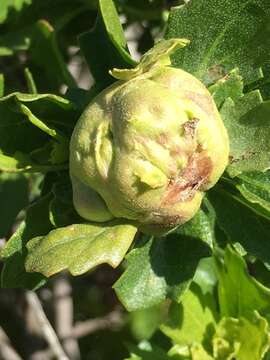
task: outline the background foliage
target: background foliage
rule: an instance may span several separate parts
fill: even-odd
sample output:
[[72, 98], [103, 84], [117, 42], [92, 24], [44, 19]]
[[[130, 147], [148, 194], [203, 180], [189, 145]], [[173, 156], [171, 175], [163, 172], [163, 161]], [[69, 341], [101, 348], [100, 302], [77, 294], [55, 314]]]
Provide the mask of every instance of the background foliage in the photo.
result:
[[[159, 0], [126, 0], [74, 1], [3, 0], [0, 5], [0, 167], [1, 216], [0, 230], [3, 246], [1, 252], [0, 345], [24, 359], [61, 358], [61, 350], [71, 359], [128, 359], [132, 360], [187, 359], [197, 360], [226, 359], [252, 360], [269, 358], [270, 332], [270, 244], [270, 159], [269, 155], [270, 121], [270, 5], [268, 0], [207, 0], [191, 0], [185, 3]], [[137, 233], [131, 246], [136, 230], [132, 225], [115, 223], [100, 227], [84, 223], [73, 208], [68, 170], [68, 144], [74, 126], [86, 104], [99, 92], [115, 80], [107, 73], [112, 67], [129, 68], [135, 66], [140, 55], [152, 47], [155, 41], [163, 37], [168, 39], [176, 37], [191, 39], [191, 44], [172, 56], [173, 65], [191, 72], [208, 87], [222, 116], [230, 138], [230, 163], [219, 183], [208, 193], [199, 212], [193, 219], [164, 238], [154, 238]], [[52, 324], [55, 330], [48, 338], [44, 329], [38, 325], [45, 313], [47, 328]], [[66, 272], [59, 274], [48, 281], [47, 277], [65, 268], [75, 276], [93, 270], [80, 277], [73, 278]], [[115, 267], [121, 263], [129, 247], [129, 252], [121, 266], [114, 270], [105, 265], [94, 269], [103, 262]], [[38, 298], [29, 290], [37, 290]]]

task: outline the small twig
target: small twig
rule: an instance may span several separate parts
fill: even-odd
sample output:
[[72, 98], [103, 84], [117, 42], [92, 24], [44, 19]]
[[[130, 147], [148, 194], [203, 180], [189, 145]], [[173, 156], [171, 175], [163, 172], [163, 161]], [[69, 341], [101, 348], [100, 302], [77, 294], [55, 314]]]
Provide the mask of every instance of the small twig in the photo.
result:
[[103, 330], [110, 328], [116, 328], [120, 327], [123, 323], [124, 322], [123, 315], [118, 311], [116, 310], [103, 317], [98, 318], [94, 319], [90, 319], [82, 322], [77, 322], [74, 327], [72, 331], [72, 335], [76, 338], [80, 338], [98, 331]]
[[26, 300], [29, 306], [33, 309], [36, 319], [40, 326], [41, 332], [48, 343], [50, 347], [52, 352], [57, 360], [69, 360], [62, 347], [53, 328], [47, 318], [45, 314], [41, 304], [38, 297], [34, 292], [28, 291], [26, 294]]
[[22, 359], [18, 354], [14, 348], [12, 346], [9, 339], [3, 329], [0, 326], [0, 359], [5, 360], [22, 360]]
[[55, 279], [54, 286], [54, 293], [55, 325], [56, 331], [58, 335], [64, 349], [68, 355], [70, 359], [75, 360], [80, 360], [80, 352], [78, 343], [76, 339], [72, 336], [73, 322], [73, 307], [72, 292], [72, 288], [69, 281], [68, 274], [62, 273]]

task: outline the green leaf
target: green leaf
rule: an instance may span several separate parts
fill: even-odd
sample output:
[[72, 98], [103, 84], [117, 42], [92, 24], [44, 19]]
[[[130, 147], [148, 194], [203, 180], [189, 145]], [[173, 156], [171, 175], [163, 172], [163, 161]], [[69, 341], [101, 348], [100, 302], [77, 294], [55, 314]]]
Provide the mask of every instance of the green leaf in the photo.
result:
[[130, 313], [130, 327], [132, 334], [138, 341], [150, 339], [154, 333], [159, 327], [161, 323], [165, 317], [165, 312], [167, 312], [166, 305], [163, 304], [156, 306], [150, 308], [138, 310]]
[[270, 124], [269, 120], [270, 112], [270, 101], [262, 102], [259, 92], [255, 91], [245, 95], [245, 96], [234, 102], [229, 98], [227, 99], [221, 109], [221, 115], [228, 132], [230, 141], [230, 164], [227, 169], [228, 172], [231, 177], [237, 176], [243, 172], [254, 171], [266, 171], [270, 166], [269, 156], [270, 148], [269, 138], [270, 136]]
[[54, 230], [44, 237], [40, 236], [33, 239], [27, 244], [28, 254], [25, 265], [28, 272], [38, 272], [43, 274], [48, 277], [64, 269], [68, 269], [72, 275], [80, 275], [102, 263], [107, 263], [113, 267], [117, 267], [124, 257], [134, 238], [137, 228], [131, 225], [116, 223], [106, 224], [77, 224]]
[[[153, 345], [147, 341], [143, 341], [137, 346], [135, 346], [129, 345], [129, 348], [131, 355], [130, 357], [125, 359], [126, 360], [171, 360], [172, 358], [161, 348], [157, 345]], [[177, 357], [173, 359], [177, 360]]]
[[215, 292], [216, 285], [218, 280], [217, 275], [214, 259], [213, 257], [208, 257], [210, 258], [205, 258], [201, 259], [195, 274], [193, 280], [200, 288], [203, 294], [207, 294], [208, 293], [213, 295]]
[[189, 42], [187, 39], [180, 39], [176, 38], [178, 39], [161, 40], [147, 52], [143, 55], [141, 59], [139, 64], [134, 68], [130, 69], [120, 69], [114, 68], [109, 71], [111, 75], [117, 79], [122, 80], [129, 80], [142, 74], [148, 72], [148, 73], [153, 69], [154, 72], [158, 66], [164, 66], [171, 65], [170, 55], [174, 53], [177, 49], [185, 47]]
[[147, 308], [162, 302], [168, 296], [178, 301], [189, 285], [193, 277], [200, 259], [209, 255], [210, 249], [207, 244], [200, 240], [200, 235], [195, 230], [191, 235], [188, 229], [186, 235], [183, 230], [182, 234], [173, 233], [164, 238], [150, 239], [138, 244], [138, 247], [132, 250], [127, 257], [127, 269], [114, 286], [118, 297], [123, 304], [130, 312], [138, 309]]
[[68, 138], [71, 133], [78, 114], [72, 103], [68, 100], [58, 96], [49, 94], [30, 94], [14, 93], [0, 99], [0, 115], [2, 119], [2, 125], [0, 129], [0, 169], [6, 171], [20, 171], [24, 170], [33, 171], [43, 171], [56, 170], [66, 166], [69, 152], [68, 147]]
[[240, 183], [236, 185], [237, 188], [240, 192], [247, 200], [253, 204], [257, 204], [261, 207], [265, 209], [270, 215], [270, 171], [264, 172], [258, 172], [244, 173], [239, 176]]
[[61, 53], [58, 46], [55, 33], [53, 28], [48, 22], [44, 20], [39, 20], [33, 28], [31, 36], [31, 45], [30, 49], [31, 59], [36, 63], [39, 68], [43, 68], [45, 70], [48, 81], [48, 85], [51, 84], [51, 88], [56, 88], [64, 84], [70, 87], [76, 87], [76, 83], [69, 71]]
[[173, 57], [175, 65], [191, 73], [208, 84], [213, 82], [234, 68], [238, 67], [246, 83], [256, 80], [262, 77], [262, 73], [259, 68], [269, 59], [269, 29], [270, 5], [268, 0], [210, 0], [206, 1], [196, 0], [192, 0], [186, 4], [172, 9], [169, 18], [165, 38], [186, 38], [192, 41], [190, 46], [180, 51]]
[[0, 97], [4, 96], [4, 75], [2, 74], [0, 74]]
[[37, 90], [35, 82], [32, 74], [28, 68], [25, 68], [24, 73], [26, 80], [28, 91], [29, 93], [33, 94], [37, 94]]
[[246, 317], [255, 310], [259, 312], [260, 314], [269, 313], [270, 307], [270, 290], [261, 284], [248, 273], [247, 265], [242, 257], [238, 254], [229, 246], [226, 247], [224, 258], [224, 262], [217, 258], [216, 259], [219, 280], [218, 285], [218, 292], [220, 311], [222, 316], [238, 318], [242, 316]]
[[30, 37], [31, 39], [31, 29], [32, 28], [28, 27], [26, 28], [21, 30], [17, 32], [15, 31], [8, 33], [6, 33], [0, 37], [0, 56], [10, 56], [19, 51], [24, 51], [29, 49], [31, 42]]
[[68, 88], [65, 97], [75, 104], [77, 108], [81, 111], [83, 111], [90, 102], [102, 89], [103, 88], [99, 88], [98, 84], [94, 84], [90, 89], [91, 90], [86, 90], [79, 88]]
[[219, 226], [224, 232], [231, 243], [240, 243], [245, 250], [250, 254], [257, 257], [266, 263], [270, 265], [270, 244], [268, 240], [270, 233], [270, 222], [259, 216], [252, 210], [242, 203], [241, 198], [228, 192], [216, 187], [213, 190], [208, 192], [208, 197], [215, 210], [217, 222]]
[[0, 9], [0, 24], [4, 22], [6, 19], [10, 10], [14, 10], [18, 12], [25, 6], [30, 5], [32, 1], [33, 0], [16, 0], [18, 1], [10, 0], [1, 0]]
[[44, 75], [46, 80], [46, 91], [59, 91], [59, 87], [64, 84], [70, 87], [76, 87], [76, 83], [69, 71], [57, 43], [56, 35], [52, 26], [46, 20], [40, 20], [22, 29], [17, 32], [16, 31], [8, 33], [0, 37], [0, 56], [9, 56], [21, 51], [29, 51], [30, 59], [34, 63], [36, 68], [35, 71], [37, 75], [35, 78], [39, 89], [44, 89]]
[[192, 219], [183, 225], [178, 227], [175, 232], [180, 235], [187, 237], [196, 238], [201, 240], [207, 244], [211, 249], [215, 240], [214, 228], [215, 220], [215, 215], [214, 210], [208, 200], [205, 198], [200, 209]]
[[69, 178], [65, 179], [65, 178], [60, 181], [55, 183], [52, 190], [54, 196], [50, 204], [50, 220], [52, 224], [56, 227], [61, 227], [85, 221], [77, 214], [74, 208], [73, 204], [72, 193], [72, 188], [71, 183]]
[[45, 283], [44, 277], [39, 274], [33, 274], [25, 272], [25, 259], [27, 254], [26, 243], [32, 238], [38, 235], [44, 235], [53, 228], [49, 220], [49, 205], [52, 197], [50, 193], [49, 194], [41, 198], [28, 208], [25, 220], [20, 225], [16, 231], [9, 240], [1, 252], [1, 257], [4, 261], [4, 267], [1, 276], [1, 286], [5, 288], [21, 288], [36, 289]]
[[196, 283], [192, 283], [189, 290], [184, 293], [180, 304], [174, 303], [171, 306], [168, 321], [160, 327], [166, 336], [170, 337], [174, 343], [184, 346], [191, 346], [197, 343], [203, 343], [206, 347], [210, 348], [211, 339], [215, 331], [215, 329], [217, 314], [216, 305], [213, 296], [209, 294], [204, 295], [201, 289]]
[[81, 35], [79, 38], [79, 45], [85, 57], [92, 74], [95, 78], [96, 82], [105, 87], [112, 83], [115, 80], [109, 74], [109, 70], [116, 68], [129, 68], [137, 63], [132, 60], [129, 54], [123, 31], [116, 9], [112, 0], [99, 0], [99, 10], [97, 20], [94, 29]]
[[252, 312], [249, 318], [241, 317], [237, 319], [229, 317], [222, 319], [218, 325], [213, 341], [213, 350], [215, 359], [230, 359], [245, 360], [249, 359], [256, 360], [260, 360], [264, 358], [264, 356], [269, 348], [269, 327], [267, 321], [256, 312]]
[[215, 360], [206, 352], [201, 344], [196, 344], [192, 346], [191, 346], [190, 350], [191, 354], [191, 360]]
[[28, 188], [29, 186], [27, 178], [23, 175], [14, 174], [10, 174], [0, 173], [0, 196], [1, 200], [0, 207], [0, 217], [1, 221], [0, 226], [0, 238], [6, 237], [11, 228], [15, 221], [17, 215], [28, 203], [29, 190]]

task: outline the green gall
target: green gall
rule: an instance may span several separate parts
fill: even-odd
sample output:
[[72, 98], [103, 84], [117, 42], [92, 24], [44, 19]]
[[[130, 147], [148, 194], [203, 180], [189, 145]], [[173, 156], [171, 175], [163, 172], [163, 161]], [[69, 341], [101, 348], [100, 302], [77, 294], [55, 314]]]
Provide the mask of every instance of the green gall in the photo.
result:
[[73, 186], [73, 197], [76, 210], [84, 218], [91, 221], [107, 221], [113, 218], [124, 218], [134, 222], [143, 230], [154, 233], [180, 225], [192, 218], [199, 209], [204, 193], [216, 183], [228, 164], [229, 146], [227, 133], [211, 95], [203, 84], [190, 74], [182, 70], [170, 67], [169, 53], [187, 44], [188, 40], [178, 39], [171, 39], [158, 44], [144, 56], [136, 68], [128, 70], [114, 69], [110, 73], [120, 80], [99, 94], [86, 108], [75, 127], [70, 144], [70, 173]]

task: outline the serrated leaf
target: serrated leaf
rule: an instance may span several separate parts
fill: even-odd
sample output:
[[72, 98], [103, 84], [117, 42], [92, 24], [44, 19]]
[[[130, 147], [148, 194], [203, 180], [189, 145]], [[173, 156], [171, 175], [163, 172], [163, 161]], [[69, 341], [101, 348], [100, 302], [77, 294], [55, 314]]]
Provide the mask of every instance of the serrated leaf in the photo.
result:
[[109, 75], [109, 71], [113, 68], [129, 68], [137, 63], [132, 60], [129, 54], [126, 42], [120, 21], [114, 4], [112, 0], [99, 0], [99, 10], [97, 20], [94, 29], [81, 35], [79, 38], [79, 45], [85, 57], [92, 74], [96, 80], [103, 88], [114, 82], [113, 77]]
[[186, 235], [173, 233], [162, 239], [156, 239], [152, 238], [137, 247], [130, 252], [127, 257], [127, 269], [114, 286], [118, 297], [125, 307], [130, 311], [150, 307], [161, 302], [168, 296], [178, 301], [181, 296], [188, 287], [193, 277], [200, 259], [209, 255], [210, 249], [207, 244], [200, 240], [200, 236], [195, 231], [192, 235], [188, 232]]
[[257, 80], [262, 77], [262, 73], [259, 68], [269, 59], [268, 27], [270, 14], [270, 5], [268, 0], [251, 0], [247, 1], [237, 0], [210, 0], [206, 1], [196, 0], [191, 0], [184, 5], [172, 9], [169, 17], [166, 35], [166, 38], [186, 38], [191, 40], [190, 46], [183, 50], [178, 52], [173, 58], [176, 66], [190, 72], [207, 84], [212, 83], [232, 69], [238, 67], [246, 83]]
[[117, 267], [124, 257], [134, 238], [137, 228], [132, 225], [117, 223], [105, 223], [103, 224], [76, 224], [51, 231], [48, 235], [32, 239], [27, 245], [28, 253], [25, 265], [27, 271], [41, 273], [48, 277], [62, 270], [67, 269], [74, 275], [79, 275], [84, 273], [103, 263], [107, 263], [113, 267]]
[[239, 73], [238, 69], [234, 69], [227, 75], [220, 79], [213, 85], [211, 85], [208, 89], [212, 95], [217, 107], [220, 108], [223, 104], [228, 97], [234, 101], [238, 99], [239, 97], [243, 96], [243, 80]]
[[237, 176], [243, 172], [254, 171], [266, 171], [270, 166], [270, 161], [269, 157], [270, 147], [269, 139], [270, 135], [270, 123], [269, 119], [270, 115], [270, 101], [262, 102], [260, 94], [257, 90], [246, 95], [235, 102], [234, 102], [229, 98], [227, 99], [221, 109], [221, 115], [229, 135], [230, 143], [230, 164], [227, 169], [228, 172], [231, 177]]
[[35, 289], [41, 286], [45, 283], [44, 277], [39, 274], [31, 274], [26, 272], [24, 264], [27, 252], [26, 247], [26, 243], [35, 236], [40, 235], [44, 235], [53, 228], [49, 220], [49, 204], [52, 198], [51, 193], [41, 198], [28, 208], [25, 220], [20, 225], [17, 230], [8, 241], [1, 252], [1, 257], [4, 262], [4, 267], [1, 276], [1, 286], [5, 288], [22, 288]]
[[217, 222], [220, 228], [223, 230], [227, 237], [229, 242], [234, 243], [240, 243], [245, 250], [250, 254], [260, 259], [265, 263], [270, 264], [270, 244], [268, 240], [270, 235], [270, 225], [269, 221], [257, 215], [254, 211], [249, 208], [235, 195], [234, 195], [217, 187], [208, 193], [208, 197], [215, 210]]
[[230, 318], [232, 317], [223, 318], [218, 325], [213, 341], [213, 350], [215, 359], [230, 359], [245, 360], [250, 359], [255, 360], [259, 360], [263, 359], [265, 354], [269, 348], [269, 327], [267, 321], [256, 312], [252, 312], [248, 318], [243, 317], [237, 318]]
[[264, 172], [258, 172], [244, 173], [239, 176], [240, 183], [236, 185], [237, 188], [240, 192], [247, 200], [253, 204], [257, 204], [261, 207], [265, 209], [270, 214], [270, 171]]
[[260, 314], [269, 313], [270, 307], [270, 290], [261, 284], [248, 273], [247, 265], [242, 257], [238, 254], [229, 246], [226, 247], [224, 258], [224, 262], [216, 258], [219, 282], [218, 283], [218, 292], [220, 311], [222, 316], [232, 317], [237, 318], [242, 316], [246, 317], [255, 310], [259, 312]]

